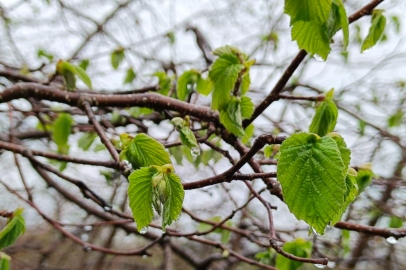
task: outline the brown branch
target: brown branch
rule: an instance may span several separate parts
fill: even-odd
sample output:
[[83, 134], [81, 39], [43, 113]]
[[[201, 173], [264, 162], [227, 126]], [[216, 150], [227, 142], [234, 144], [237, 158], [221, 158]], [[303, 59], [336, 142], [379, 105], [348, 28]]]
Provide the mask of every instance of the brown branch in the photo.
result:
[[406, 229], [377, 228], [377, 227], [361, 225], [348, 222], [339, 222], [334, 225], [336, 228], [359, 232], [372, 235], [384, 237], [384, 238], [393, 237], [397, 239], [404, 237], [406, 237]]

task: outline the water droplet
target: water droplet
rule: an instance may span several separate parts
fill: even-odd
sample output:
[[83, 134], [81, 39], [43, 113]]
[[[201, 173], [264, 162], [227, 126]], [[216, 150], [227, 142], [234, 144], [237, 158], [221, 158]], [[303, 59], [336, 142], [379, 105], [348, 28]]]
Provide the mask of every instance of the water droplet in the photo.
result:
[[93, 249], [87, 246], [85, 246], [83, 247], [84, 251], [89, 252], [93, 251], [91, 250]]
[[200, 155], [200, 148], [196, 147], [193, 147], [191, 150], [191, 152], [192, 156], [196, 157], [196, 156]]
[[93, 226], [89, 225], [87, 225], [83, 227], [84, 231], [85, 231], [89, 232], [93, 230]]
[[143, 255], [142, 258], [143, 259], [147, 259], [149, 257], [147, 255]]
[[329, 268], [335, 268], [336, 266], [336, 262], [332, 261], [329, 261], [327, 265]]
[[398, 242], [398, 240], [394, 237], [392, 236], [388, 238], [387, 237], [386, 241], [391, 244], [397, 244]]
[[320, 264], [314, 264], [314, 266], [316, 266], [318, 268], [322, 269], [326, 267], [326, 265]]
[[111, 212], [112, 208], [113, 207], [107, 206], [105, 206], [104, 209], [106, 212]]
[[313, 57], [314, 57], [316, 61], [320, 62], [324, 62], [324, 60], [320, 55], [316, 54], [314, 54]]
[[142, 100], [144, 102], [145, 102], [149, 99], [147, 97], [143, 97]]
[[322, 235], [316, 231], [312, 226], [311, 228], [314, 234], [318, 235]]
[[80, 238], [82, 239], [80, 240], [87, 242], [89, 240], [89, 236], [86, 234], [82, 234]]
[[148, 228], [146, 227], [144, 227], [140, 229], [139, 232], [141, 234], [145, 234], [147, 232]]

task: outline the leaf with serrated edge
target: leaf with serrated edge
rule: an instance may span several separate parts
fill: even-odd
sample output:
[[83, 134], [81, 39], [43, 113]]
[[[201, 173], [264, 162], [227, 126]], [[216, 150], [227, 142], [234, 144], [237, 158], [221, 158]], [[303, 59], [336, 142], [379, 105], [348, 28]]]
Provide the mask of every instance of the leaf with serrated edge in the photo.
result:
[[315, 134], [301, 133], [294, 134], [283, 142], [280, 148], [281, 155], [277, 166], [278, 178], [281, 184], [284, 198], [290, 210], [297, 218], [305, 221], [322, 235], [326, 226], [340, 210], [344, 203], [344, 197], [347, 190], [345, 181], [346, 173], [344, 164], [336, 142], [330, 137], [325, 137], [321, 138]]
[[18, 208], [13, 214], [12, 218], [9, 220], [5, 228], [1, 231], [0, 232], [0, 249], [13, 245], [19, 236], [25, 233], [25, 223], [24, 219], [21, 214], [22, 214], [23, 210], [22, 208]]
[[338, 213], [336, 214], [331, 223], [331, 226], [333, 226], [338, 222], [340, 221], [342, 216], [345, 212], [350, 203], [353, 202], [358, 193], [358, 188], [357, 183], [355, 177], [351, 176], [352, 175], [347, 175], [346, 179], [346, 183], [347, 191], [345, 195], [345, 200], [344, 204]]
[[170, 156], [168, 152], [165, 151], [165, 147], [160, 143], [146, 134], [140, 133], [133, 139], [126, 149], [127, 151], [126, 156], [128, 160], [132, 165], [135, 170], [141, 167], [148, 167], [152, 165], [156, 165], [160, 166], [168, 164], [171, 164]]
[[133, 213], [134, 219], [136, 222], [138, 231], [148, 226], [151, 222], [154, 215], [152, 205], [152, 176], [156, 173], [156, 169], [152, 168], [142, 168], [135, 171], [128, 177], [129, 181], [129, 186], [128, 190], [129, 202], [130, 207]]
[[314, 21], [317, 23], [323, 23], [327, 21], [328, 17], [331, 7], [332, 0], [285, 0], [285, 13], [291, 16], [291, 25], [297, 21]]
[[163, 229], [165, 232], [165, 227], [170, 225], [174, 221], [178, 219], [181, 213], [184, 196], [184, 192], [182, 184], [180, 179], [177, 175], [173, 173], [169, 173], [166, 178], [166, 189], [168, 197], [164, 205], [163, 210]]
[[317, 108], [311, 124], [309, 128], [309, 132], [317, 134], [320, 136], [324, 136], [328, 133], [333, 131], [337, 122], [338, 110], [334, 102], [330, 100], [326, 99], [326, 100], [322, 101]]

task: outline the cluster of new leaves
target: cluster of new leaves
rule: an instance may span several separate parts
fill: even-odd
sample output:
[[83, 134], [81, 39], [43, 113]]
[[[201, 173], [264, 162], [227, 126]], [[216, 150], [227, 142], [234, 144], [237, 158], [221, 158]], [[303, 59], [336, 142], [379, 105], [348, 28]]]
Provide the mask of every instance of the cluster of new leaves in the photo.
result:
[[57, 73], [63, 76], [67, 89], [71, 91], [76, 89], [76, 76], [82, 80], [86, 85], [88, 87], [92, 90], [92, 84], [90, 79], [83, 68], [79, 65], [77, 66], [73, 65], [66, 61], [60, 60], [59, 60], [56, 67]]
[[334, 92], [330, 91], [326, 96], [326, 100], [321, 102], [318, 107], [309, 130], [312, 133], [302, 133], [294, 134], [282, 143], [280, 150], [280, 157], [277, 168], [278, 172], [278, 179], [281, 184], [285, 201], [291, 211], [297, 218], [305, 221], [319, 233], [323, 234], [326, 227], [329, 223], [333, 225], [340, 220], [347, 207], [354, 199], [358, 192], [357, 180], [355, 179], [356, 173], [353, 169], [349, 169], [350, 157], [351, 153], [343, 139], [339, 134], [331, 133], [335, 126], [337, 118], [337, 108], [332, 100]]
[[[0, 250], [4, 248], [12, 245], [16, 242], [17, 238], [25, 232], [25, 221], [22, 215], [23, 209], [18, 207], [11, 215], [8, 219], [7, 225], [0, 232]], [[6, 254], [0, 251], [0, 270], [8, 270], [10, 266], [10, 262], [11, 258]]]
[[166, 152], [164, 146], [149, 136], [141, 133], [133, 138], [126, 134], [121, 134], [122, 151], [120, 154], [121, 159], [127, 160], [135, 170], [129, 177], [129, 185], [128, 194], [132, 211], [140, 233], [145, 233], [154, 216], [153, 209], [159, 214], [162, 214], [162, 226], [163, 230], [179, 217], [181, 213], [184, 194], [183, 186], [180, 179], [175, 173], [168, 152]]
[[[322, 0], [318, 1], [308, 0], [285, 0], [285, 13], [291, 17], [290, 23], [292, 27], [291, 33], [292, 35], [292, 40], [296, 40], [300, 49], [303, 49], [312, 54], [317, 55], [326, 60], [331, 50], [330, 45], [332, 38], [339, 29], [343, 29], [343, 37], [344, 49], [347, 48], [349, 41], [349, 24], [344, 6], [341, 0]], [[382, 36], [386, 25], [386, 20], [383, 14], [383, 10], [373, 10], [371, 25], [367, 36], [362, 43], [361, 52], [362, 52], [374, 46]]]

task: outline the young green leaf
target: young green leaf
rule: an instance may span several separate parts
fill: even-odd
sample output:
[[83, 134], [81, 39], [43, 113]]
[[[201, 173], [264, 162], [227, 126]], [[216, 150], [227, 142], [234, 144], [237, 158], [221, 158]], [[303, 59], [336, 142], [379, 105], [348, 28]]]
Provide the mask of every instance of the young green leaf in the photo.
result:
[[314, 21], [317, 23], [321, 24], [327, 21], [329, 14], [331, 8], [332, 0], [320, 0], [316, 1], [312, 0], [285, 0], [285, 13], [291, 16], [291, 25], [298, 21]]
[[[309, 128], [309, 132], [319, 134], [317, 135], [323, 136], [333, 131], [337, 121], [338, 114], [338, 110], [334, 102], [327, 97], [326, 100], [322, 101], [317, 108], [311, 124]], [[334, 90], [332, 89], [329, 93], [330, 93]]]
[[164, 204], [163, 211], [162, 216], [163, 214], [163, 222], [162, 227], [165, 232], [165, 227], [170, 225], [174, 221], [178, 219], [182, 211], [182, 207], [184, 196], [184, 192], [182, 184], [180, 179], [177, 175], [173, 173], [168, 173], [166, 179], [165, 178], [166, 184], [167, 199]]
[[74, 70], [74, 73], [91, 89], [92, 89], [92, 85], [91, 81], [89, 77], [86, 73], [84, 69], [83, 69], [79, 66], [73, 66]]
[[345, 202], [344, 203], [344, 204], [339, 211], [332, 220], [331, 225], [332, 226], [336, 223], [340, 221], [342, 216], [345, 212], [350, 203], [352, 203], [357, 195], [358, 195], [358, 187], [357, 182], [354, 176], [348, 175], [346, 177], [346, 183], [347, 191], [344, 197]]
[[97, 134], [94, 132], [85, 132], [78, 141], [78, 146], [84, 150], [85, 151], [87, 151], [90, 147], [94, 141], [95, 138], [97, 138]]
[[226, 46], [220, 47], [213, 51], [212, 54], [220, 57], [225, 54], [233, 54], [235, 55], [241, 53], [241, 51], [237, 48], [233, 46], [227, 45]]
[[374, 176], [373, 172], [369, 170], [359, 170], [357, 175], [356, 178], [357, 183], [358, 187], [358, 194], [362, 193], [365, 189], [370, 183], [372, 181], [372, 177]]
[[241, 98], [241, 116], [245, 119], [249, 119], [253, 113], [254, 111], [254, 105], [249, 97], [244, 96], [242, 97]]
[[264, 152], [265, 157], [269, 158], [270, 157], [271, 157], [274, 151], [274, 149], [273, 145], [267, 145], [266, 147], [265, 145]]
[[250, 75], [248, 71], [246, 74], [242, 76], [241, 90], [241, 94], [244, 95], [245, 95], [249, 88], [251, 82], [250, 77]]
[[54, 142], [59, 146], [57, 147], [62, 147], [67, 145], [69, 135], [71, 134], [72, 128], [73, 119], [72, 118], [69, 114], [65, 113], [60, 113], [58, 117], [55, 121], [53, 127], [53, 136]]
[[177, 87], [178, 98], [183, 101], [188, 97], [193, 88], [193, 85], [198, 81], [198, 77], [200, 77], [200, 75], [197, 71], [193, 70], [192, 70], [184, 72], [180, 77], [179, 76]]
[[234, 97], [233, 96], [225, 111], [220, 111], [220, 122], [225, 126], [227, 130], [237, 136], [243, 136], [246, 134], [245, 133], [242, 127], [241, 106], [241, 102], [238, 98]]
[[159, 81], [160, 90], [156, 92], [158, 93], [167, 96], [171, 88], [171, 78], [167, 76], [168, 75], [164, 72], [156, 72], [156, 73], [152, 75], [158, 77]]
[[401, 228], [403, 227], [403, 223], [402, 219], [396, 216], [391, 216], [389, 226], [389, 228]]
[[241, 64], [237, 56], [233, 54], [225, 53], [220, 56], [211, 67], [209, 73], [209, 78], [214, 82], [214, 86], [212, 106], [213, 109], [224, 110], [229, 102], [231, 89], [233, 89], [236, 82], [239, 74], [245, 67], [243, 64]]
[[[285, 243], [282, 249], [286, 252], [293, 255], [304, 258], [310, 258], [310, 256], [312, 249], [312, 243], [301, 238], [297, 238], [299, 239], [296, 239], [292, 242]], [[295, 270], [302, 266], [303, 262], [292, 260], [280, 254], [278, 254], [276, 260], [276, 268], [282, 270]]]
[[161, 166], [167, 164], [171, 164], [169, 153], [165, 151], [165, 147], [160, 143], [154, 139], [145, 134], [140, 133], [131, 141], [125, 149], [126, 151], [126, 156], [127, 160], [131, 163], [134, 169], [137, 169], [143, 167], [148, 167], [152, 165], [156, 165]]
[[331, 50], [330, 45], [330, 39], [327, 24], [320, 24], [314, 21], [298, 21], [293, 24], [291, 35], [292, 33], [292, 40], [296, 40], [298, 45], [300, 49], [304, 49], [309, 53], [316, 54], [326, 60]]
[[330, 35], [330, 37], [333, 37], [336, 32], [341, 28], [343, 30], [344, 42], [344, 48], [347, 48], [349, 41], [349, 24], [345, 8], [341, 0], [333, 0], [332, 2], [332, 6], [329, 17], [327, 23]]
[[135, 171], [128, 177], [129, 183], [128, 193], [129, 199], [129, 204], [131, 209], [133, 213], [134, 219], [137, 224], [138, 231], [145, 231], [145, 229], [151, 222], [154, 215], [152, 205], [152, 197], [153, 193], [152, 188], [152, 176], [156, 173], [156, 169], [147, 167]]
[[395, 114], [391, 116], [388, 120], [388, 127], [393, 127], [400, 126], [402, 123], [403, 117], [405, 113], [400, 109], [398, 109]]
[[85, 71], [86, 71], [88, 66], [89, 66], [90, 62], [90, 60], [88, 59], [84, 59], [80, 62], [79, 67], [80, 67]]
[[127, 71], [126, 76], [124, 82], [124, 84], [129, 84], [133, 82], [136, 77], [136, 73], [134, 71], [132, 67], [130, 67]]
[[210, 94], [213, 88], [213, 83], [209, 80], [207, 80], [199, 76], [197, 82], [196, 90], [201, 94], [206, 96]]
[[91, 81], [89, 77], [84, 70], [79, 66], [75, 66], [71, 64], [68, 62], [61, 60], [59, 60], [57, 64], [57, 72], [62, 75], [63, 75], [68, 90], [74, 90], [76, 86], [76, 77], [74, 76], [78, 76], [90, 89], [92, 89], [92, 85]]
[[122, 48], [120, 48], [116, 50], [111, 54], [111, 63], [113, 68], [116, 69], [118, 68], [120, 64], [123, 60], [125, 55], [124, 54], [124, 49]]
[[386, 18], [383, 14], [384, 10], [375, 9], [372, 14], [371, 23], [371, 25], [369, 29], [369, 32], [367, 36], [364, 40], [361, 47], [361, 52], [365, 52], [364, 51], [369, 49], [376, 45], [376, 44], [383, 34], [386, 24]]
[[281, 184], [284, 197], [287, 204], [290, 210], [297, 218], [305, 221], [319, 233], [323, 234], [326, 226], [340, 211], [345, 202], [344, 198], [347, 192], [347, 188], [345, 180], [347, 172], [338, 147], [336, 141], [330, 137], [325, 137], [321, 138], [314, 134], [301, 133], [293, 135], [282, 143], [280, 150], [281, 155], [277, 167], [278, 179]]
[[251, 124], [244, 130], [245, 134], [241, 139], [241, 141], [243, 144], [247, 144], [248, 143], [250, 138], [253, 136], [254, 132], [254, 126], [255, 125]]
[[48, 62], [52, 62], [54, 57], [52, 54], [48, 53], [43, 50], [39, 50], [37, 54], [38, 58], [41, 59], [43, 57], [47, 58], [50, 61]]
[[2, 252], [0, 252], [0, 270], [7, 270], [11, 267], [10, 266], [11, 257], [6, 254]]
[[0, 249], [13, 245], [19, 236], [25, 233], [25, 221], [23, 217], [22, 218], [22, 213], [24, 210], [23, 208], [19, 208], [14, 211], [14, 212], [11, 218], [9, 218], [8, 222], [5, 228], [4, 227], [2, 231], [0, 231]]

